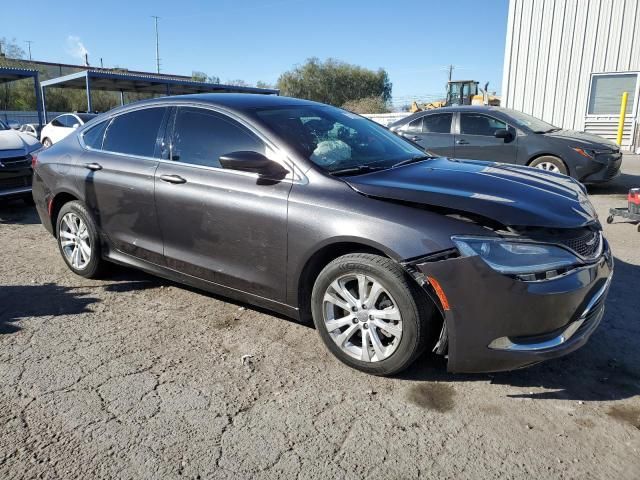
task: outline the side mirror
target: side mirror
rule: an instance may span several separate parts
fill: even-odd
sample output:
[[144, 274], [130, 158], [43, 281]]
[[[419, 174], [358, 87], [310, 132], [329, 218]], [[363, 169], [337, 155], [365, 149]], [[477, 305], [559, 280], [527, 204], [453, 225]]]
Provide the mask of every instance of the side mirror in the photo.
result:
[[228, 169], [256, 173], [263, 175], [276, 175], [283, 178], [288, 172], [281, 165], [262, 154], [250, 151], [236, 151], [220, 156], [219, 160], [222, 167]]
[[80, 124], [79, 123], [75, 123], [72, 128], [75, 129], [79, 128], [80, 126]]
[[494, 132], [494, 136], [497, 138], [502, 138], [500, 139], [508, 140], [512, 138], [512, 134], [506, 129], [499, 129]]

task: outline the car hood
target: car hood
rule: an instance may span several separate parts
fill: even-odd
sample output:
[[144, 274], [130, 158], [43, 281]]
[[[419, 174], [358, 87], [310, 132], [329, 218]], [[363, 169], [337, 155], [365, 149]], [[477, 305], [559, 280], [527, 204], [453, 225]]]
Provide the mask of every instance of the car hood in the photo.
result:
[[38, 148], [41, 145], [35, 137], [13, 130], [2, 130], [0, 133], [0, 158], [6, 158], [25, 155], [30, 152]]
[[597, 216], [581, 185], [569, 177], [532, 168], [491, 162], [439, 158], [356, 176], [344, 177], [345, 181], [355, 190], [367, 196], [443, 208], [483, 216], [507, 226], [517, 226], [563, 228], [581, 227], [596, 221]]
[[617, 144], [600, 136], [581, 131], [567, 130], [560, 130], [544, 134], [546, 136], [552, 138], [569, 141], [574, 146], [590, 149], [600, 149], [618, 151], [619, 149]]

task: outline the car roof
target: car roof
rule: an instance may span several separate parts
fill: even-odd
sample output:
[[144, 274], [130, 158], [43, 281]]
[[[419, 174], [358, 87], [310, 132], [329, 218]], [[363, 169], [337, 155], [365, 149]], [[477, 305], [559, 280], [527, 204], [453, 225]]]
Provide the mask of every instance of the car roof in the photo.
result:
[[145, 100], [127, 105], [125, 108], [129, 106], [147, 105], [157, 103], [182, 103], [189, 102], [209, 104], [222, 107], [226, 109], [242, 112], [246, 112], [257, 108], [280, 107], [288, 107], [308, 105], [324, 105], [317, 102], [289, 97], [272, 95], [237, 93], [206, 93], [204, 94], [199, 94], [179, 95]]
[[485, 113], [491, 112], [494, 113], [501, 113], [508, 116], [508, 111], [505, 109], [500, 107], [480, 105], [461, 105], [459, 106], [450, 106], [416, 112], [400, 119], [388, 125], [390, 127], [402, 125], [424, 115], [428, 115], [442, 113], [466, 112]]

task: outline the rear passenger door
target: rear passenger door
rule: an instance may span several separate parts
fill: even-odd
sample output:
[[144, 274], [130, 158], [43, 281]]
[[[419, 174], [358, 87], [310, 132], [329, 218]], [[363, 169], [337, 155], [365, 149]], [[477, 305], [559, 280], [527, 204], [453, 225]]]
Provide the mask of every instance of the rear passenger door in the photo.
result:
[[[508, 125], [503, 121], [489, 115], [480, 113], [463, 111], [458, 113], [458, 126], [455, 138], [455, 157], [459, 158], [492, 161], [508, 163], [515, 163], [517, 154], [517, 139], [516, 130]], [[495, 136], [497, 131], [507, 129], [510, 133], [509, 138], [499, 138]]]
[[82, 159], [84, 198], [101, 231], [108, 239], [110, 245], [120, 252], [160, 265], [164, 263], [163, 246], [156, 212], [154, 194], [154, 175], [157, 168], [161, 136], [168, 117], [169, 108], [164, 107], [149, 107], [123, 113], [96, 125], [81, 134], [87, 149]]
[[253, 173], [221, 168], [219, 156], [236, 151], [254, 151], [276, 159], [275, 151], [258, 134], [228, 115], [202, 107], [180, 106], [172, 116], [168, 160], [161, 162], [156, 173], [156, 203], [164, 244], [164, 252], [167, 266], [182, 273], [275, 301], [284, 301], [287, 258], [287, 200], [293, 182], [289, 179], [266, 178]]
[[433, 113], [424, 115], [407, 124], [402, 131], [404, 136], [418, 144], [424, 149], [435, 154], [443, 156], [454, 156], [454, 136], [452, 132], [452, 125], [453, 113]]

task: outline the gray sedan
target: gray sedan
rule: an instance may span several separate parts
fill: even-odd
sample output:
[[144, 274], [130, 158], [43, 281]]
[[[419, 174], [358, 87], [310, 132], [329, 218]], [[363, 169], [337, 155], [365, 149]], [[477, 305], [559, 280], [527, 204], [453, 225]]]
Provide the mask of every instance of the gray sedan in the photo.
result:
[[494, 107], [474, 106], [459, 106], [416, 113], [391, 124], [390, 129], [438, 155], [451, 157], [512, 163], [534, 167], [571, 176], [584, 183], [597, 183], [609, 181], [619, 173], [622, 157], [618, 145], [601, 137], [583, 132], [563, 130], [534, 117], [515, 110]]

